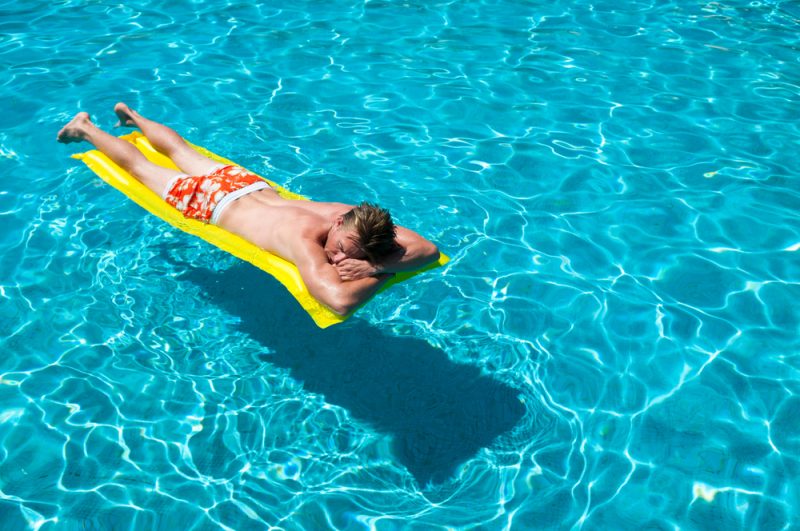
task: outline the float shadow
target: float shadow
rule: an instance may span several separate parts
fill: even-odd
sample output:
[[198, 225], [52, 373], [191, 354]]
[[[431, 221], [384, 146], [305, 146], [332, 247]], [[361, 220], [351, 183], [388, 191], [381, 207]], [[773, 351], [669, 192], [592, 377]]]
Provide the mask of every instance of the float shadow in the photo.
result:
[[321, 331], [278, 282], [250, 264], [240, 263], [225, 271], [218, 272], [200, 268], [190, 269], [180, 276], [201, 287], [210, 302], [241, 318], [241, 330], [270, 350], [261, 356], [264, 361], [286, 369], [311, 392], [323, 394], [329, 403], [345, 408], [356, 418], [393, 437], [393, 450], [397, 458], [421, 484], [440, 483], [452, 476], [457, 467], [516, 425], [525, 412], [517, 390], [481, 372], [477, 367], [452, 362], [445, 353], [418, 339], [392, 336], [355, 316], [344, 323]]

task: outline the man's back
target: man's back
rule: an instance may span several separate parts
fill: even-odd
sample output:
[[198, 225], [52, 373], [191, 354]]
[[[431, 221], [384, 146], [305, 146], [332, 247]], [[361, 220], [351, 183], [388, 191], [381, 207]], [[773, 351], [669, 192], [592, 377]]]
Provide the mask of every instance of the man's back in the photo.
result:
[[338, 216], [343, 215], [354, 207], [339, 203], [330, 203], [284, 199], [271, 189], [265, 189], [241, 198], [232, 203], [219, 220], [219, 225], [229, 231], [237, 234], [260, 247], [291, 261], [295, 253], [294, 248], [300, 242], [304, 245], [314, 245], [323, 250], [333, 222]]

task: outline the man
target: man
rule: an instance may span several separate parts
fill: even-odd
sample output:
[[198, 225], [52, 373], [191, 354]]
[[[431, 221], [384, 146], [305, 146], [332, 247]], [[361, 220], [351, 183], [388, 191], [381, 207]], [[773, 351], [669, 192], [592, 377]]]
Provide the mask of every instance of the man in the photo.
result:
[[85, 112], [78, 113], [57, 135], [58, 141], [64, 143], [87, 141], [188, 217], [213, 223], [295, 264], [311, 294], [318, 300], [340, 315], [346, 314], [368, 298], [395, 272], [413, 270], [437, 259], [439, 254], [436, 246], [413, 231], [394, 225], [388, 212], [366, 202], [354, 207], [347, 204], [288, 200], [281, 197], [265, 181], [237, 166], [225, 166], [196, 152], [172, 129], [144, 117], [123, 103], [118, 103], [114, 109], [121, 125], [138, 127], [156, 149], [170, 158], [184, 173], [157, 165], [149, 161], [131, 144], [99, 129]]

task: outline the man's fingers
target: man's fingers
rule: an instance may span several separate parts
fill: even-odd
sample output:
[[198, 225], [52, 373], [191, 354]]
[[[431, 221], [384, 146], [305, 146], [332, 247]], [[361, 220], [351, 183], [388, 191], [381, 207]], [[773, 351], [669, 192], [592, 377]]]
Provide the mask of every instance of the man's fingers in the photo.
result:
[[370, 276], [373, 272], [372, 268], [364, 261], [350, 258], [345, 258], [335, 261], [332, 265], [335, 267], [339, 275], [342, 280], [356, 280]]

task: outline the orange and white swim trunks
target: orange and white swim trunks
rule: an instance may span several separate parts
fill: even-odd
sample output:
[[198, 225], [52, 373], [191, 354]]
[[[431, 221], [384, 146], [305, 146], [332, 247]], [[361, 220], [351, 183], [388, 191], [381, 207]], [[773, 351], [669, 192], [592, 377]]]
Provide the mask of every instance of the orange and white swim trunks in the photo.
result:
[[200, 176], [178, 175], [172, 178], [166, 185], [163, 196], [167, 203], [175, 207], [186, 217], [200, 220], [207, 223], [216, 224], [223, 212], [233, 201], [250, 193], [270, 187], [268, 183], [258, 176], [238, 166], [232, 165], [222, 165], [207, 174]]

